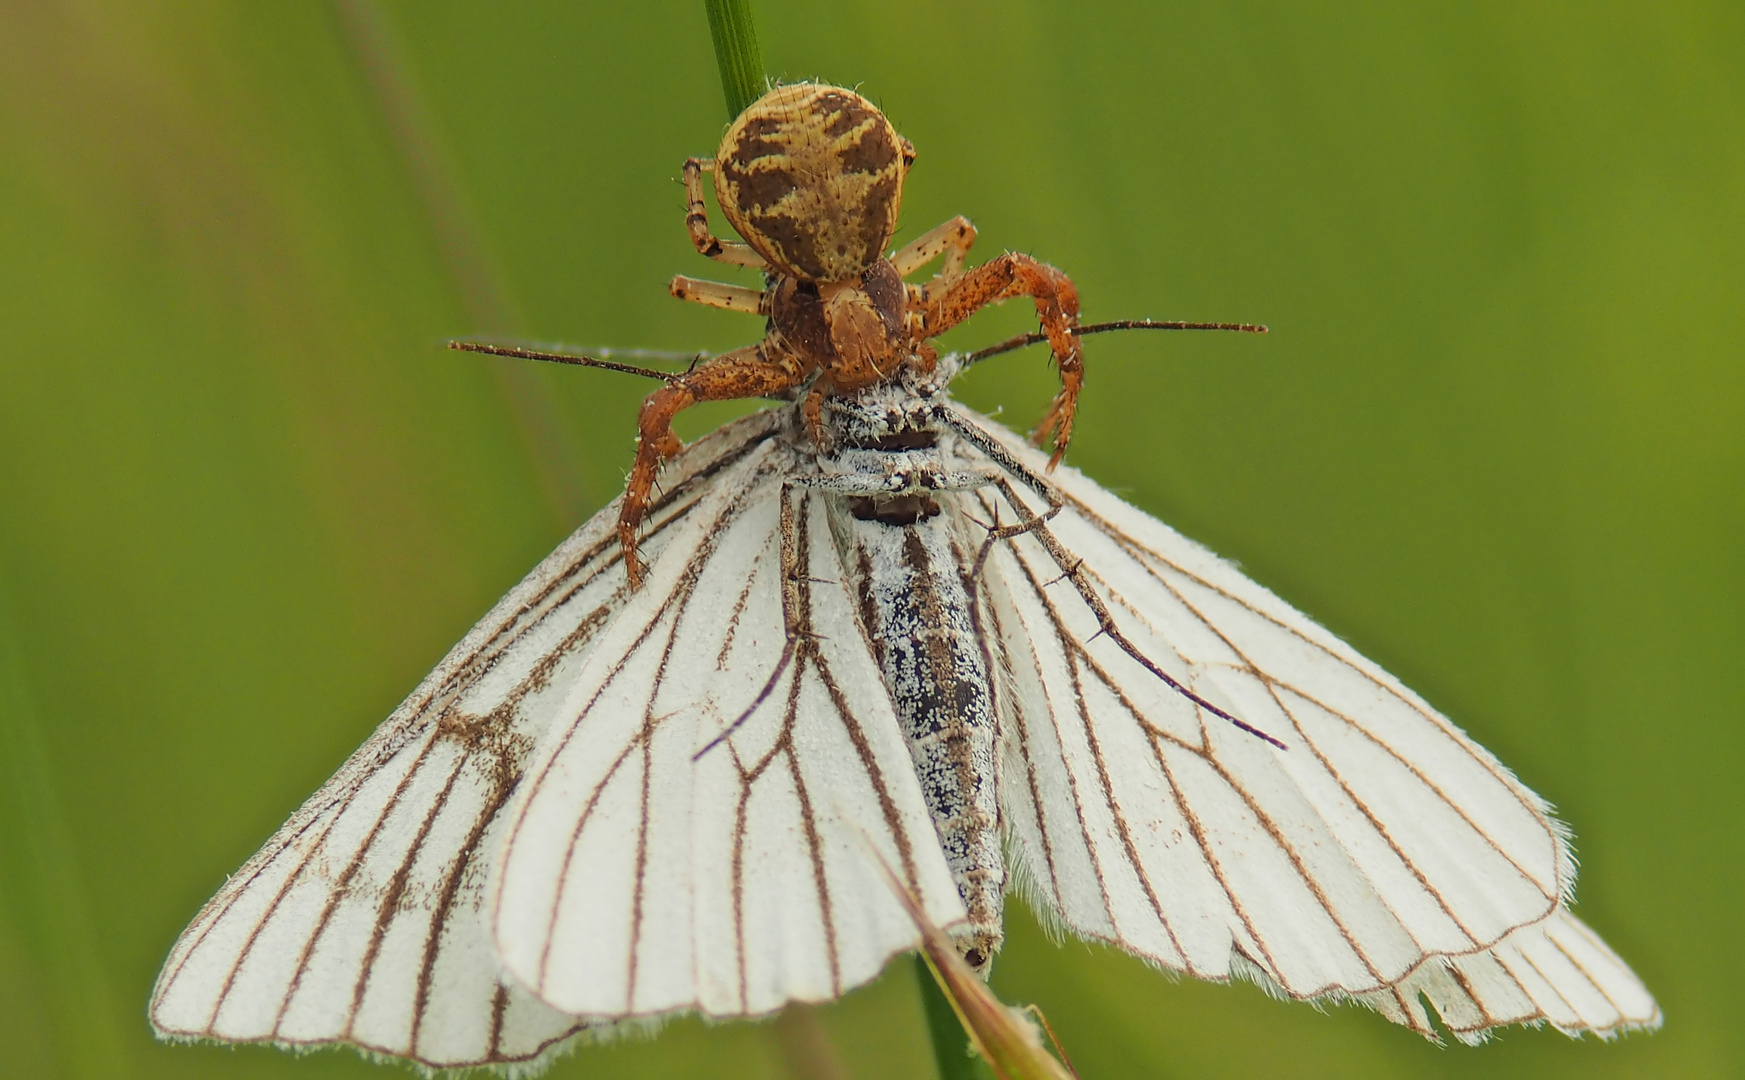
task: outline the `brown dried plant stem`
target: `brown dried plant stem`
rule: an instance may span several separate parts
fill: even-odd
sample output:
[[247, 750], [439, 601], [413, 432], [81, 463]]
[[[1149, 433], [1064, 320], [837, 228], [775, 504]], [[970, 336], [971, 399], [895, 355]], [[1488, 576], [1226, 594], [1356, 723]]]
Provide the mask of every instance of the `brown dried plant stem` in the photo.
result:
[[973, 1053], [971, 1045], [952, 1004], [943, 991], [923, 955], [917, 952], [914, 957], [914, 965], [924, 1014], [934, 1053], [939, 1080], [991, 1080], [992, 1072], [980, 1056]]

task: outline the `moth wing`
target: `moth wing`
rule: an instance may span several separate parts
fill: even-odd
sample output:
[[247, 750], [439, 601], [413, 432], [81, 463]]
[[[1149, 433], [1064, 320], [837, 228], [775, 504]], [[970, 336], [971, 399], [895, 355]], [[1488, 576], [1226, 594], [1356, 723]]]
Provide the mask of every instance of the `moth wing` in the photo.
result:
[[[486, 615], [340, 769], [205, 906], [174, 946], [153, 991], [149, 1017], [160, 1038], [261, 1042], [295, 1046], [344, 1043], [442, 1068], [529, 1061], [585, 1027], [504, 979], [482, 915], [484, 882], [509, 797], [598, 639], [629, 594], [615, 536], [615, 504], [588, 521]], [[762, 413], [728, 426], [682, 453], [666, 470], [667, 494], [653, 507], [645, 547], [651, 559], [660, 560], [711, 495], [776, 430], [774, 417]]]
[[[1566, 831], [1543, 801], [1443, 715], [1346, 644], [1201, 546], [1113, 496], [1070, 467], [1046, 475], [1046, 460], [1011, 433], [986, 423], [982, 429], [1019, 473], [1056, 491], [1066, 504], [1045, 526], [993, 547], [983, 612], [1006, 656], [1006, 741], [1002, 803], [1016, 840], [1021, 874], [1042, 909], [1082, 936], [1105, 940], [1161, 966], [1214, 980], [1244, 975], [1292, 998], [1362, 997], [1399, 984], [1431, 958], [1477, 955], [1561, 912], [1575, 873]], [[983, 490], [981, 512], [1012, 524], [1015, 510], [994, 490]], [[1030, 488], [1009, 495], [1040, 516], [1048, 505]]]
[[890, 955], [916, 946], [920, 935], [865, 848], [869, 842], [940, 926], [966, 919], [830, 532], [824, 496], [783, 484], [797, 463], [773, 445], [745, 483], [721, 489], [685, 527], [698, 533], [688, 558], [655, 560], [646, 584], [614, 621], [573, 688], [518, 794], [493, 886], [492, 926], [499, 952], [513, 977], [561, 1011], [611, 1021], [693, 1011], [720, 1018], [772, 1013], [788, 1002], [828, 1000], [875, 976]]
[[1400, 984], [1359, 998], [1388, 1018], [1434, 1037], [1432, 1026], [1421, 1002], [1428, 999], [1454, 1037], [1472, 1045], [1483, 1041], [1491, 1029], [1504, 1025], [1548, 1023], [1573, 1037], [1592, 1032], [1605, 1039], [1632, 1029], [1657, 1029], [1663, 1024], [1660, 1008], [1625, 962], [1567, 908], [1560, 908], [1539, 923], [1515, 931], [1490, 950], [1466, 956], [1432, 958]]

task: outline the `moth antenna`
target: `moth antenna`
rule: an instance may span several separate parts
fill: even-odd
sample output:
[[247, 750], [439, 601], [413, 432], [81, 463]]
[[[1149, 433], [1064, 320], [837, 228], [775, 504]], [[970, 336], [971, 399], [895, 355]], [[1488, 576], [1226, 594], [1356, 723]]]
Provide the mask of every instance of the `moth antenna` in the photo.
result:
[[452, 340], [447, 346], [454, 350], [604, 369], [658, 380], [669, 383], [678, 378], [677, 374], [580, 355], [552, 352], [516, 346], [501, 345], [483, 342]]
[[[1073, 327], [1071, 332], [1077, 336], [1120, 330], [1210, 330], [1268, 334], [1269, 328], [1263, 324], [1169, 321], [1139, 320], [1121, 320]], [[1047, 336], [1039, 331], [1015, 336], [998, 344], [967, 354], [961, 361], [961, 366], [966, 367], [993, 356], [1047, 341]]]

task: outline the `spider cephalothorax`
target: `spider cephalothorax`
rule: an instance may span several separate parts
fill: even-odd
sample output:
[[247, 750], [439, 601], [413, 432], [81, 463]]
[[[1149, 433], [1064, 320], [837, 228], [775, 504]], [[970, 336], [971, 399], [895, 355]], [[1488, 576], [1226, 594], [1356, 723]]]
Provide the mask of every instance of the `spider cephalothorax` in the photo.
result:
[[[814, 441], [828, 441], [821, 419], [824, 400], [934, 369], [938, 355], [929, 342], [986, 305], [1022, 295], [1032, 297], [1061, 374], [1063, 387], [1034, 436], [1038, 444], [1052, 440], [1056, 462], [1067, 446], [1082, 375], [1076, 290], [1066, 275], [1024, 254], [1007, 253], [966, 273], [964, 263], [976, 231], [964, 217], [956, 217], [886, 255], [897, 225], [903, 183], [915, 152], [872, 102], [848, 89], [804, 82], [771, 90], [731, 123], [715, 158], [686, 160], [687, 226], [698, 252], [718, 261], [765, 270], [767, 285], [761, 290], [680, 276], [671, 282], [673, 296], [767, 318], [764, 341], [710, 359], [646, 398], [639, 420], [639, 448], [621, 508], [619, 531], [630, 580], [639, 583], [642, 569], [634, 545], [660, 463], [680, 448], [670, 424], [676, 413], [699, 401], [761, 396], [791, 399], [804, 388], [803, 412]], [[712, 171], [721, 210], [745, 242], [723, 241], [709, 232], [702, 173]], [[903, 278], [943, 255], [941, 271], [925, 284], [907, 284]]]

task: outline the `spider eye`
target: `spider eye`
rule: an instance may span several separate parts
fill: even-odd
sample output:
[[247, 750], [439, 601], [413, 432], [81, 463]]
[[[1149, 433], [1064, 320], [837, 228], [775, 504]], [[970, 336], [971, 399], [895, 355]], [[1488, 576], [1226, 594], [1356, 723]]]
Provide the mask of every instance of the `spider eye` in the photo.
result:
[[917, 153], [912, 143], [905, 137], [899, 135], [898, 140], [905, 174], [915, 161]]

